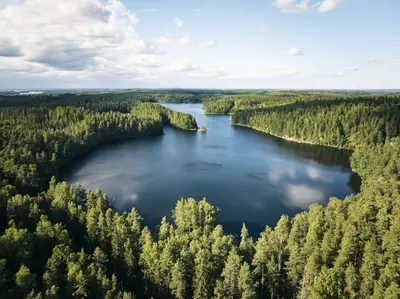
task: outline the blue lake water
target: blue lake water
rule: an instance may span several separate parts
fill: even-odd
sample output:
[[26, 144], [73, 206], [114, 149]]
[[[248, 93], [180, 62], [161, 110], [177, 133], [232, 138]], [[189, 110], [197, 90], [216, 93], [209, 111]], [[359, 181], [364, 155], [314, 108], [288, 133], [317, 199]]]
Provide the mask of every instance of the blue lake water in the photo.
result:
[[185, 131], [168, 127], [164, 128], [164, 135], [126, 141], [100, 146], [88, 155], [75, 162], [64, 178], [69, 183], [81, 183], [84, 187], [92, 189], [100, 188], [114, 200], [114, 206], [121, 211], [135, 207], [145, 219], [145, 223], [152, 227], [158, 224], [163, 216], [170, 216], [170, 212], [181, 197], [192, 197], [199, 200], [205, 197], [213, 205], [218, 208], [218, 222], [223, 224], [225, 231], [239, 235], [242, 223], [246, 223], [251, 233], [257, 234], [264, 229], [266, 225], [274, 226], [283, 213], [291, 216], [300, 211], [307, 210], [310, 204], [315, 203], [326, 205], [330, 197], [334, 196], [342, 199], [348, 195], [359, 190], [360, 182], [358, 176], [351, 171], [349, 164], [350, 152], [333, 148], [290, 142], [246, 128], [231, 126], [230, 116], [204, 115], [200, 104], [165, 104], [168, 108], [189, 113], [196, 117], [199, 126], [207, 125], [207, 133]]

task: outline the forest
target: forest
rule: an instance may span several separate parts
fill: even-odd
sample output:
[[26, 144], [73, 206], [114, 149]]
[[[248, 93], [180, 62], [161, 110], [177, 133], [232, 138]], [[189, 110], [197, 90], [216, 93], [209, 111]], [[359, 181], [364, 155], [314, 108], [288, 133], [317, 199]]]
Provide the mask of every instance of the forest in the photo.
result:
[[[2, 193], [11, 190], [20, 193], [35, 194], [46, 189], [51, 176], [58, 178], [62, 169], [77, 157], [89, 151], [98, 144], [117, 140], [162, 134], [164, 123], [186, 130], [197, 130], [196, 120], [189, 114], [179, 113], [157, 104], [136, 102], [127, 113], [111, 109], [105, 112], [98, 112], [98, 107], [91, 109], [84, 107], [68, 106], [48, 107], [44, 105], [30, 107], [26, 105], [17, 107], [1, 107], [0, 112], [0, 169]], [[2, 208], [6, 206], [7, 197], [0, 196]], [[3, 216], [0, 220], [0, 228], [6, 223]], [[109, 102], [109, 106], [117, 107], [118, 103]], [[104, 107], [100, 101], [99, 106]]]
[[206, 114], [232, 114], [232, 125], [244, 126], [277, 136], [292, 140], [309, 143], [350, 149], [354, 150], [357, 145], [366, 144], [372, 145], [382, 143], [400, 134], [400, 95], [350, 95], [338, 97], [334, 95], [318, 95], [318, 99], [313, 95], [307, 95], [291, 97], [285, 96], [267, 96], [253, 95], [246, 97], [242, 95], [228, 98], [226, 96], [210, 98], [202, 104]]
[[210, 94], [203, 99], [206, 113], [232, 113], [232, 123], [297, 140], [352, 149], [351, 167], [363, 178], [361, 192], [341, 200], [332, 198], [326, 207], [315, 204], [293, 218], [283, 215], [275, 227], [268, 227], [257, 237], [250, 236], [244, 223], [239, 238], [225, 233], [218, 221], [218, 211], [204, 199], [200, 201], [191, 198], [179, 200], [170, 215], [165, 215], [155, 232], [146, 227], [146, 222], [135, 209], [121, 213], [116, 212], [103, 192], [86, 190], [81, 185], [73, 186], [56, 180], [64, 166], [77, 156], [106, 141], [161, 133], [164, 123], [188, 130], [197, 129], [197, 124], [191, 116], [174, 112], [156, 104], [124, 99], [88, 101], [48, 100], [32, 105], [29, 99], [17, 104], [0, 100], [0, 176], [1, 229], [0, 242], [0, 298], [264, 298], [361, 298], [388, 299], [400, 297], [400, 148], [399, 95], [352, 95], [288, 93]]

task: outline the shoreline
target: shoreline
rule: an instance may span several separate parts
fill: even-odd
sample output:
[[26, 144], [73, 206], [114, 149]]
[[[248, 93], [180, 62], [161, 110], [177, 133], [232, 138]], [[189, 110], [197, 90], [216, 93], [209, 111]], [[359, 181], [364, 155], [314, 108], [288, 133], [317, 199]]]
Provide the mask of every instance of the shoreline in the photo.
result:
[[320, 146], [328, 147], [337, 149], [342, 150], [347, 150], [352, 152], [355, 150], [348, 148], [344, 147], [340, 147], [332, 145], [329, 145], [314, 143], [310, 141], [304, 141], [300, 140], [290, 137], [277, 135], [269, 132], [264, 131], [264, 130], [253, 127], [248, 125], [238, 124], [231, 124], [234, 126], [243, 127], [247, 128], [260, 132], [285, 140], [285, 141], [298, 143], [305, 144]]
[[233, 115], [233, 113], [208, 113], [204, 112], [204, 108], [203, 110], [203, 114], [206, 115]]

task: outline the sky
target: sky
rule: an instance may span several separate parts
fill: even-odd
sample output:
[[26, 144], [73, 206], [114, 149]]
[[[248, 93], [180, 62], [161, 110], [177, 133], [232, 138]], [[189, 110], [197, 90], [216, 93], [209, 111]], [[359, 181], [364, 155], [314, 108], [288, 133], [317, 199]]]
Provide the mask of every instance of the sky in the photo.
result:
[[0, 0], [0, 89], [112, 88], [221, 88], [228, 89], [249, 88], [272, 89], [400, 89], [400, 0], [106, 0]]

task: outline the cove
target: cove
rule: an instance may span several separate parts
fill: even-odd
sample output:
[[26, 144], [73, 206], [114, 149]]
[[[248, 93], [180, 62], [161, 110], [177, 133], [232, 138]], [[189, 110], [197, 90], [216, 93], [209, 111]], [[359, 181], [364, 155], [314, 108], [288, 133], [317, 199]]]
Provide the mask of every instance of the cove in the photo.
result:
[[233, 234], [239, 234], [243, 222], [252, 234], [257, 235], [268, 225], [274, 226], [282, 214], [292, 216], [301, 211], [307, 210], [310, 204], [315, 203], [326, 205], [331, 197], [344, 198], [348, 195], [360, 191], [360, 178], [351, 171], [349, 160], [352, 152], [333, 148], [292, 142], [246, 128], [231, 126], [230, 116], [222, 115], [204, 115], [200, 104], [163, 104], [170, 109], [190, 113], [196, 118], [199, 127], [206, 125], [207, 133], [185, 131], [165, 126], [163, 135], [147, 137], [100, 146], [81, 159], [77, 160], [65, 174], [63, 179], [72, 184], [81, 183], [85, 188], [102, 190], [113, 200], [113, 204], [117, 210], [122, 211], [135, 207], [144, 218], [146, 226], [155, 227], [163, 216], [169, 216], [177, 201], [182, 197], [192, 197], [198, 200], [205, 198], [218, 209], [218, 222], [224, 226], [224, 230]]

